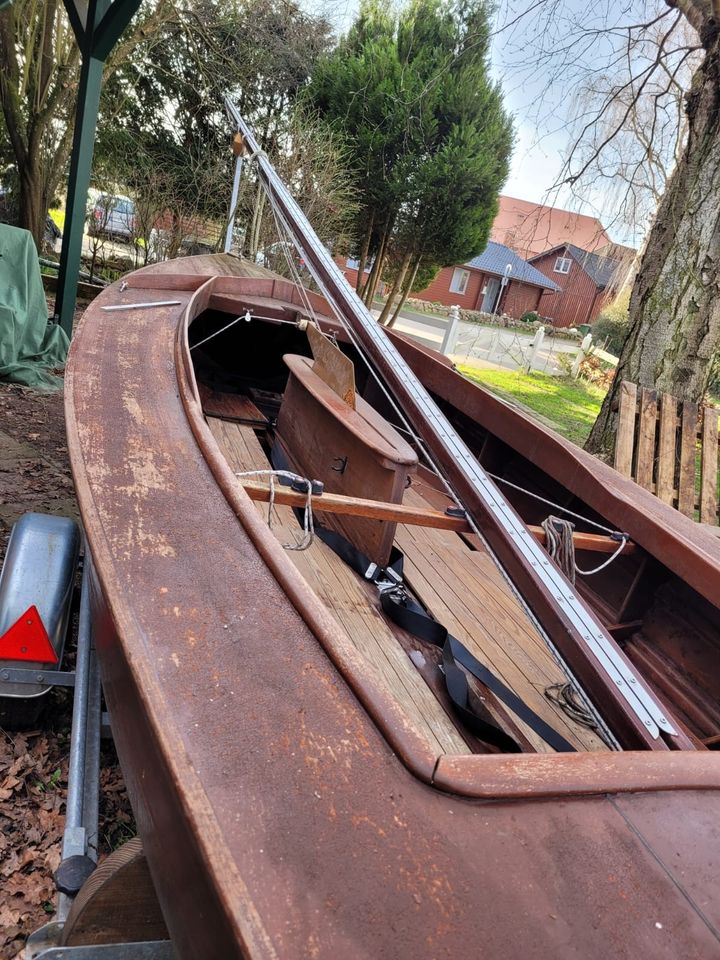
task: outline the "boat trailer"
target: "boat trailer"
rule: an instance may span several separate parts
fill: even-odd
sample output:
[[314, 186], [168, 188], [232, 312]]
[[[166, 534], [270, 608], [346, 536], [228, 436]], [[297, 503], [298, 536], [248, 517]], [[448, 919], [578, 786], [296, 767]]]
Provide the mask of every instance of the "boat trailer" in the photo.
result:
[[[56, 893], [56, 917], [30, 935], [25, 948], [25, 960], [173, 960], [174, 952], [169, 939], [114, 943], [99, 942], [94, 938], [85, 944], [66, 945], [66, 923], [77, 896], [98, 865], [98, 817], [100, 789], [100, 748], [102, 735], [111, 736], [109, 718], [102, 708], [102, 688], [91, 623], [89, 583], [93, 564], [86, 544], [81, 560], [81, 535], [77, 524], [68, 518], [32, 513], [24, 515], [13, 527], [0, 576], [0, 725], [9, 729], [28, 729], [36, 724], [51, 688], [61, 686], [72, 689], [73, 700], [66, 810], [60, 865], [55, 873]], [[81, 574], [75, 667], [69, 671], [61, 668], [77, 593], [76, 586], [80, 566]]]

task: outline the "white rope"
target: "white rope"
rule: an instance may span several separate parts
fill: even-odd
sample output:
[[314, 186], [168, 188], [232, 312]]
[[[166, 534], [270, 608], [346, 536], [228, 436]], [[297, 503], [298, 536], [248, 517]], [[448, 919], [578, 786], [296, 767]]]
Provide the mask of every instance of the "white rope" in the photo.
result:
[[576, 575], [589, 576], [596, 574], [610, 565], [622, 552], [628, 540], [627, 535], [622, 534], [617, 548], [610, 557], [594, 569], [584, 570], [576, 566], [575, 547], [573, 536], [574, 526], [570, 521], [555, 517], [551, 515], [541, 524], [546, 536], [546, 548], [549, 555], [558, 565], [572, 583], [575, 583]]
[[303, 551], [309, 548], [314, 541], [314, 523], [312, 507], [312, 482], [308, 479], [292, 472], [284, 470], [252, 470], [254, 471], [236, 472], [235, 476], [239, 478], [265, 477], [269, 479], [270, 496], [268, 510], [268, 528], [272, 530], [273, 514], [275, 507], [275, 478], [284, 478], [289, 480], [293, 483], [301, 483], [305, 485], [306, 499], [303, 518], [303, 539], [292, 544], [285, 543], [281, 544], [285, 549], [295, 551]]
[[190, 351], [192, 351], [218, 336], [238, 323], [243, 320], [249, 323], [252, 318], [248, 309], [244, 315], [239, 316], [218, 330], [214, 332], [202, 340], [190, 347]]
[[590, 570], [583, 570], [575, 566], [576, 572], [583, 576], [591, 576], [601, 571], [607, 567], [620, 555], [628, 541], [628, 537], [623, 534], [616, 551], [605, 561], [595, 568]]

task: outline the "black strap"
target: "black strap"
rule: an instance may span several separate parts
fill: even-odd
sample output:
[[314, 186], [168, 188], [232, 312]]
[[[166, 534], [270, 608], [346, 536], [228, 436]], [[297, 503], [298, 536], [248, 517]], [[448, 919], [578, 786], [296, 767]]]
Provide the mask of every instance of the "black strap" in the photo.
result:
[[[521, 752], [521, 747], [510, 735], [499, 727], [489, 712], [472, 692], [465, 673], [458, 667], [459, 663], [512, 711], [552, 748], [558, 752], [575, 752], [575, 748], [547, 723], [483, 664], [456, 638], [426, 612], [408, 593], [403, 584], [404, 555], [394, 545], [386, 567], [375, 564], [341, 534], [315, 523], [315, 534], [349, 566], [365, 579], [377, 584], [380, 591], [380, 603], [385, 614], [400, 627], [415, 636], [442, 649], [443, 667], [447, 691], [454, 708], [470, 731], [480, 739], [507, 752]], [[272, 448], [271, 460], [275, 469], [289, 469], [277, 443]], [[294, 508], [298, 522], [302, 523], [302, 509]]]
[[[502, 748], [506, 752], [521, 752], [517, 742], [494, 723], [477, 699], [472, 697], [466, 674], [456, 666], [461, 665], [486, 687], [549, 745], [558, 752], [575, 752], [575, 748], [536, 713], [481, 662], [441, 624], [435, 620], [408, 594], [403, 585], [403, 554], [393, 546], [389, 564], [384, 569], [373, 563], [341, 534], [316, 525], [315, 534], [361, 576], [380, 585], [380, 603], [385, 614], [396, 624], [413, 635], [442, 649], [444, 673], [448, 692], [454, 707], [471, 731], [485, 741]], [[487, 716], [477, 716], [480, 711]]]

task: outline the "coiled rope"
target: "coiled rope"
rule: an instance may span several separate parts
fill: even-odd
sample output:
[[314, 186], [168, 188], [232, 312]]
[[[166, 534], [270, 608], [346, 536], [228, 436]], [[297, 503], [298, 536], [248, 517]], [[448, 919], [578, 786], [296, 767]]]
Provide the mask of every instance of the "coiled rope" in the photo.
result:
[[585, 576], [594, 575], [607, 567], [620, 555], [629, 539], [626, 534], [617, 534], [619, 541], [617, 549], [601, 564], [591, 570], [583, 570], [577, 566], [575, 555], [575, 546], [573, 537], [574, 525], [570, 521], [550, 515], [542, 524], [546, 537], [546, 549], [549, 555], [558, 565], [572, 583], [576, 582], [576, 573]]
[[268, 478], [270, 492], [267, 521], [269, 529], [272, 529], [273, 517], [275, 509], [275, 479], [287, 479], [296, 490], [299, 486], [302, 492], [306, 492], [306, 499], [303, 514], [303, 539], [290, 544], [286, 543], [281, 544], [286, 549], [292, 551], [303, 551], [309, 548], [314, 541], [315, 535], [312, 505], [312, 482], [308, 479], [290, 471], [282, 470], [256, 470], [252, 471], [238, 472], [234, 475], [240, 479], [253, 477]]
[[594, 716], [581, 700], [573, 684], [569, 682], [564, 682], [551, 685], [545, 688], [544, 693], [545, 697], [565, 713], [573, 721], [593, 731], [608, 745], [612, 747], [615, 746], [606, 736], [602, 728], [598, 725]]

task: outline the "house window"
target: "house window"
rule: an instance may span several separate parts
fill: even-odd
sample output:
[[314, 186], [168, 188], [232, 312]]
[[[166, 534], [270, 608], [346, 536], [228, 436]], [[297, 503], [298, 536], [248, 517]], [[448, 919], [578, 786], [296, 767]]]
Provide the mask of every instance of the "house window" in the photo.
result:
[[554, 272], [562, 274], [568, 274], [570, 270], [571, 264], [571, 258], [565, 257], [558, 257], [555, 262], [554, 268]]
[[455, 267], [449, 289], [451, 293], [464, 294], [466, 290], [470, 275], [469, 271], [458, 268]]

